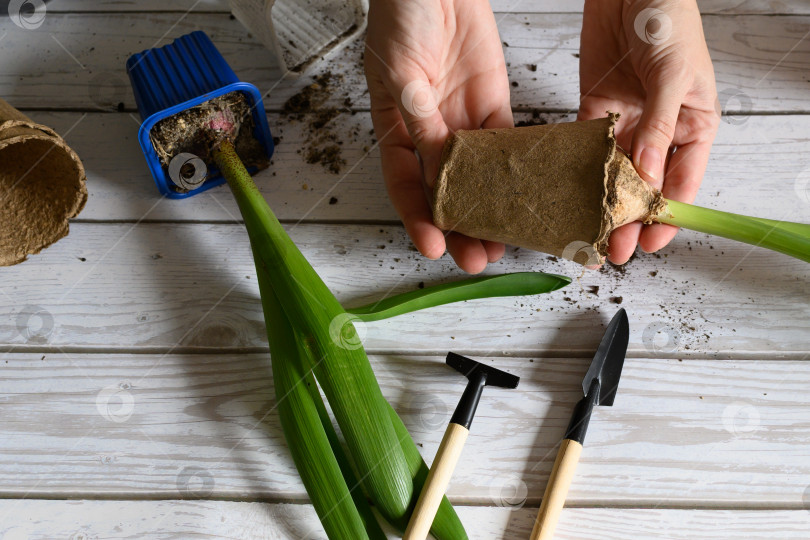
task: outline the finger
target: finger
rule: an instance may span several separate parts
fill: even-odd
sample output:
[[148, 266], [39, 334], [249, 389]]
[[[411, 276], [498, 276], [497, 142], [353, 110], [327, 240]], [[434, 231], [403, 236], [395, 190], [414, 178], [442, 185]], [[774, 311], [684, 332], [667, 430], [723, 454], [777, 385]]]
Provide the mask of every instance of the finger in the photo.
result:
[[442, 256], [445, 250], [444, 233], [433, 224], [432, 215], [424, 191], [421, 170], [413, 151], [414, 147], [395, 104], [389, 97], [379, 97], [371, 95], [371, 114], [375, 131], [379, 139], [382, 171], [389, 197], [407, 232], [417, 249], [426, 257], [436, 259]]
[[643, 111], [633, 134], [632, 149], [633, 163], [644, 179], [660, 190], [663, 184], [664, 167], [666, 156], [675, 134], [680, 109], [687, 91], [686, 80], [670, 70], [661, 70], [653, 80], [647, 90], [647, 97]]
[[500, 128], [509, 128], [514, 127], [514, 118], [509, 101], [492, 113], [484, 120], [481, 127], [485, 129]]
[[482, 241], [485, 250], [486, 250], [488, 262], [492, 263], [496, 262], [502, 258], [505, 252], [505, 244], [498, 242], [486, 241]]
[[463, 270], [471, 274], [477, 274], [484, 270], [488, 261], [487, 252], [480, 240], [474, 239], [455, 232], [451, 232], [447, 234], [445, 241], [449, 252], [458, 266]]
[[[621, 111], [626, 110], [624, 106], [620, 104], [615, 100], [589, 95], [583, 95], [581, 99], [577, 113], [577, 121], [584, 121], [601, 118], [605, 117], [608, 110], [614, 111], [618, 110]], [[624, 122], [624, 113], [622, 120]]]
[[620, 227], [612, 232], [609, 238], [609, 252], [608, 259], [613, 263], [619, 265], [626, 263], [634, 253], [642, 226], [640, 222], [633, 222]]
[[449, 132], [439, 109], [441, 95], [431, 84], [424, 73], [416, 69], [405, 69], [387, 73], [386, 87], [396, 102], [402, 119], [409, 135], [421, 157], [425, 181], [431, 188], [434, 184], [438, 172], [442, 148]]
[[389, 197], [415, 246], [425, 257], [436, 259], [442, 256], [445, 250], [444, 233], [433, 224], [432, 214], [424, 193], [420, 170], [415, 156], [410, 149], [399, 146], [381, 145], [381, 161]]
[[[698, 141], [679, 146], [672, 156], [667, 170], [663, 193], [666, 198], [689, 203], [694, 201], [703, 178], [708, 161], [712, 143], [708, 141]], [[654, 224], [644, 228], [639, 239], [639, 245], [646, 252], [652, 252], [657, 251], [667, 245], [676, 235], [678, 228], [670, 225], [662, 224]]]

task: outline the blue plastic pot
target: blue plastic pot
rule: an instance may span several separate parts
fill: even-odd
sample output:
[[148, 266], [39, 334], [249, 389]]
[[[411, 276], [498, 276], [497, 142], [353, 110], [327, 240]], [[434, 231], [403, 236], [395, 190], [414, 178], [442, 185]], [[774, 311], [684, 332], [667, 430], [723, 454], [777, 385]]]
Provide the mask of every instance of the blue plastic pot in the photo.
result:
[[194, 31], [163, 47], [149, 49], [131, 56], [126, 64], [139, 112], [143, 121], [139, 129], [138, 138], [150, 170], [160, 192], [169, 198], [186, 198], [226, 182], [217, 169], [209, 166], [209, 175], [199, 188], [186, 192], [177, 192], [168, 174], [167, 169], [161, 162], [149, 138], [150, 131], [156, 123], [165, 118], [214, 98], [236, 91], [243, 93], [251, 109], [255, 128], [253, 135], [265, 150], [268, 160], [272, 155], [275, 148], [264, 110], [260, 92], [254, 85], [240, 81], [206, 34], [201, 31]]

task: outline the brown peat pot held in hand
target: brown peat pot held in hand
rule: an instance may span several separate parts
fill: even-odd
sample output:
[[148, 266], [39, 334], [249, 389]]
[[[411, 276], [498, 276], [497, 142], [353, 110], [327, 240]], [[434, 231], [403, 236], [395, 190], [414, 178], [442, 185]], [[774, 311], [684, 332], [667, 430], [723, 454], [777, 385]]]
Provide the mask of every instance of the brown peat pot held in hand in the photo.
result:
[[0, 266], [14, 265], [26, 259], [27, 255], [36, 253], [68, 234], [68, 220], [79, 213], [87, 200], [85, 171], [78, 157], [58, 134], [50, 128], [35, 123], [6, 102], [0, 98]]
[[622, 225], [637, 220], [648, 222], [666, 207], [666, 202], [660, 193], [639, 177], [627, 155], [618, 147], [614, 137], [614, 126], [620, 114], [609, 113], [605, 119], [514, 128], [471, 130], [459, 130], [448, 139], [444, 146], [440, 168], [434, 191], [433, 214], [436, 225], [445, 230], [453, 230], [472, 237], [515, 245], [559, 256], [585, 264], [599, 264], [605, 260], [610, 232]]

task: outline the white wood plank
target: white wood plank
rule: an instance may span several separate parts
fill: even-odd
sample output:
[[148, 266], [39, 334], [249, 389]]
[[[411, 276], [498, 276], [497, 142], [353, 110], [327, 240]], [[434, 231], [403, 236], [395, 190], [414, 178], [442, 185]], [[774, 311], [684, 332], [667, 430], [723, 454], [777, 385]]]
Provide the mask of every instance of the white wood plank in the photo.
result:
[[[138, 124], [129, 114], [75, 113], [51, 113], [36, 111], [29, 113], [37, 121], [50, 125], [63, 134], [69, 131], [67, 141], [82, 158], [87, 171], [89, 199], [78, 220], [162, 220], [231, 221], [240, 215], [230, 190], [224, 185], [188, 199], [179, 200], [163, 200], [148, 169], [137, 139]], [[369, 114], [363, 113], [340, 115], [336, 120], [338, 133], [358, 132], [357, 137], [348, 137], [340, 153], [347, 163], [340, 174], [334, 174], [320, 164], [308, 164], [299, 152], [305, 145], [307, 134], [301, 123], [282, 121], [277, 113], [269, 113], [268, 118], [273, 135], [281, 139], [274, 152], [272, 167], [255, 176], [258, 184], [280, 219], [375, 221], [399, 222], [384, 187]]]
[[[137, 51], [162, 45], [194, 29], [207, 31], [238, 76], [268, 93], [264, 106], [277, 111], [289, 97], [311, 81], [308, 77], [282, 81], [271, 54], [225, 13], [191, 13], [187, 15], [172, 13], [116, 13], [50, 14], [37, 30], [24, 30], [7, 21], [0, 28], [6, 37], [0, 41], [0, 59], [4, 67], [0, 80], [0, 95], [17, 107], [50, 109], [59, 108], [101, 109], [112, 110], [120, 103], [131, 110], [135, 107], [124, 66], [127, 57]], [[810, 27], [810, 18], [803, 16], [777, 17], [760, 15], [722, 16], [704, 16], [704, 27], [717, 74], [718, 91], [739, 91], [749, 96], [753, 111], [807, 111], [806, 65], [810, 64], [810, 47], [804, 39]], [[512, 106], [554, 110], [575, 110], [578, 105], [578, 53], [581, 18], [579, 14], [532, 14], [512, 13], [500, 15], [498, 24], [512, 80], [519, 86], [512, 88]], [[354, 108], [367, 108], [366, 83], [361, 69], [362, 37], [328, 57], [327, 61], [313, 70], [343, 74], [343, 81], [335, 85], [333, 104], [340, 107], [346, 96], [351, 96]], [[540, 66], [537, 72], [528, 70], [530, 63]]]
[[[810, 209], [810, 137], [805, 116], [739, 116], [721, 124], [697, 204], [744, 214], [798, 221], [806, 220]], [[36, 111], [30, 113], [33, 118], [67, 135], [67, 141], [83, 159], [88, 177], [89, 202], [77, 220], [167, 220], [230, 221], [240, 215], [228, 187], [222, 186], [185, 200], [162, 200], [149, 173], [137, 140], [137, 123], [127, 114], [52, 113]], [[257, 184], [281, 220], [376, 221], [399, 222], [383, 186], [378, 150], [374, 146], [369, 113], [343, 114], [335, 119], [337, 133], [358, 132], [357, 136], [348, 137], [341, 152], [347, 164], [339, 175], [326, 171], [321, 164], [307, 164], [297, 151], [305, 144], [306, 133], [300, 123], [283, 121], [276, 113], [269, 113], [268, 118], [273, 134], [282, 138], [274, 153], [272, 166], [256, 176]], [[571, 115], [543, 114], [549, 123], [574, 119]], [[517, 112], [517, 120], [531, 116]]]
[[[135, 2], [131, 0], [105, 0], [89, 3], [84, 0], [61, 0], [47, 7], [48, 12], [121, 11], [167, 11], [184, 12], [188, 10], [196, 11], [229, 12], [228, 2], [224, 0], [187, 0], [168, 2], [157, 0], [146, 0]], [[810, 6], [801, 0], [770, 0], [766, 2], [751, 0], [699, 0], [698, 4], [702, 13], [741, 14], [810, 14]], [[583, 0], [567, 0], [563, 2], [551, 0], [490, 0], [491, 8], [497, 12], [545, 13], [566, 12], [582, 12]]]
[[[802, 358], [806, 355], [810, 308], [809, 265], [786, 256], [687, 231], [660, 254], [639, 256], [622, 271], [608, 267], [602, 272], [588, 271], [569, 261], [552, 261], [541, 253], [510, 250], [505, 259], [490, 266], [489, 275], [511, 271], [544, 271], [574, 276], [576, 281], [561, 291], [532, 297], [477, 300], [367, 325], [365, 342], [369, 350], [403, 352], [460, 350], [509, 354], [519, 350], [540, 354], [591, 354], [600, 339], [600, 329], [622, 302], [632, 320], [629, 350], [633, 356], [653, 354], [671, 357], [730, 357], [761, 354], [770, 357]], [[90, 347], [96, 350], [266, 350], [266, 338], [248, 240], [243, 225], [150, 223], [132, 224], [74, 224], [69, 236], [23, 264], [0, 269], [0, 345], [44, 351]], [[392, 294], [464, 277], [448, 257], [428, 262], [412, 249], [402, 227], [363, 225], [290, 225], [287, 230], [342, 303], [358, 306]]]
[[[210, 498], [275, 502], [306, 501], [306, 496], [283, 441], [277, 415], [267, 354], [224, 355], [12, 354], [2, 358], [0, 438], [0, 492], [4, 498], [33, 497]], [[661, 360], [642, 358], [627, 360], [615, 405], [595, 411], [568, 501], [574, 506], [745, 508], [803, 509], [810, 484], [810, 401], [806, 389], [810, 381], [810, 363], [798, 361]], [[448, 494], [455, 503], [497, 506], [516, 504], [538, 505], [559, 444], [575, 402], [581, 397], [581, 381], [590, 359], [477, 358], [522, 377], [517, 390], [486, 389], [464, 452], [464, 465], [455, 472]], [[401, 415], [429, 464], [434, 456], [449, 417], [463, 389], [465, 379], [444, 365], [443, 358], [389, 355], [370, 358], [385, 395]]]
[[[697, 0], [701, 13], [706, 14], [803, 14], [810, 13], [810, 6], [800, 0], [770, 0], [766, 2], [754, 0]], [[551, 0], [489, 0], [494, 12], [537, 13], [570, 12], [581, 13], [584, 5], [584, 0], [567, 0], [563, 2]]]
[[[325, 534], [319, 529], [314, 509], [308, 505], [227, 502], [223, 501], [92, 501], [0, 500], [0, 513], [8, 514], [0, 526], [0, 532], [6, 540], [61, 537], [134, 539], [177, 538], [229, 538], [242, 540], [272, 538], [276, 540], [325, 539]], [[744, 537], [751, 540], [776, 538], [804, 540], [810, 523], [810, 513], [803, 511], [753, 511], [566, 508], [562, 514], [555, 538], [576, 540], [614, 538], [723, 540], [734, 537]], [[511, 539], [529, 537], [535, 509], [525, 508], [518, 509], [460, 506], [457, 510], [472, 539]], [[389, 529], [389, 538], [397, 538]]]

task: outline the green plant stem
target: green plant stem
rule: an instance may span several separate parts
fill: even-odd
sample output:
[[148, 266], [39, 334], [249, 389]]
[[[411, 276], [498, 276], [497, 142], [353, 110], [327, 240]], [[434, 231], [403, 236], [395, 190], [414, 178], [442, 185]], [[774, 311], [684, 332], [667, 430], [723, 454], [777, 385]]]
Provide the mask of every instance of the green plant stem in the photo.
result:
[[530, 295], [554, 291], [570, 283], [570, 278], [559, 275], [534, 272], [523, 272], [474, 278], [430, 287], [400, 294], [360, 307], [347, 309], [348, 313], [355, 315], [361, 320], [368, 322], [380, 320], [415, 311], [455, 302], [492, 297]]
[[667, 209], [655, 217], [655, 221], [727, 238], [783, 253], [810, 263], [810, 225], [805, 224], [751, 217], [705, 208], [667, 199]]

